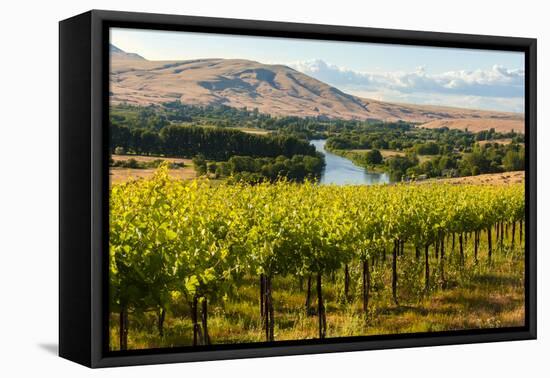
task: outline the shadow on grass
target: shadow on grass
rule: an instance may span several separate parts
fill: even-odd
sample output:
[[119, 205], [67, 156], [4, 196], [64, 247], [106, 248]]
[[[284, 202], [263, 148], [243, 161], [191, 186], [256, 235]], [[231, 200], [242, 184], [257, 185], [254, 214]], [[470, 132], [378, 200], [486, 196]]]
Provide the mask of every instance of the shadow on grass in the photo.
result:
[[521, 280], [516, 277], [504, 276], [492, 273], [484, 273], [471, 278], [471, 283], [476, 283], [494, 286], [504, 287], [509, 286], [521, 286]]
[[[407, 314], [412, 314], [424, 317], [440, 315], [449, 316], [458, 316], [465, 310], [471, 313], [498, 313], [522, 306], [524, 302], [522, 297], [514, 297], [510, 295], [489, 294], [484, 292], [479, 293], [470, 291], [460, 290], [447, 291], [439, 295], [435, 294], [427, 299], [430, 302], [426, 304], [410, 305], [395, 305], [391, 304], [379, 307], [376, 311], [376, 316], [394, 316], [398, 317]], [[502, 278], [500, 285], [506, 285], [505, 282], [517, 281], [502, 277], [490, 275], [480, 280], [493, 280], [490, 282], [498, 282], [497, 280]]]
[[446, 304], [457, 306], [461, 308], [466, 309], [471, 312], [477, 312], [498, 313], [521, 306], [523, 303], [523, 298], [512, 298], [508, 296], [492, 295], [494, 296], [468, 295], [461, 294], [456, 296], [447, 296], [444, 300]]
[[433, 314], [433, 311], [427, 309], [423, 307], [417, 306], [400, 305], [398, 306], [394, 306], [382, 307], [376, 310], [376, 315], [398, 316], [407, 313], [414, 313], [422, 316], [426, 316], [431, 313]]

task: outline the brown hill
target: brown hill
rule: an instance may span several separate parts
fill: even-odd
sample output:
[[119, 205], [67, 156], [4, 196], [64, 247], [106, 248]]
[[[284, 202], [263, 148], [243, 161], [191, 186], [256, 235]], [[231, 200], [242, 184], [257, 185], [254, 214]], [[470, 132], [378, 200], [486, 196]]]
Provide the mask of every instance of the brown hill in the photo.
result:
[[457, 129], [466, 130], [473, 132], [477, 132], [493, 128], [498, 132], [507, 132], [514, 131], [524, 133], [524, 119], [522, 117], [517, 119], [484, 118], [447, 119], [435, 120], [420, 125], [420, 127], [429, 128], [439, 128], [446, 127], [450, 129]]
[[343, 92], [338, 89], [284, 65], [269, 65], [243, 59], [202, 59], [182, 61], [149, 61], [136, 54], [128, 54], [112, 45], [111, 52], [111, 103], [156, 104], [179, 100], [183, 103], [194, 105], [224, 105], [240, 108], [245, 107], [278, 116], [297, 116], [306, 117], [323, 116], [328, 118], [395, 121], [400, 120], [425, 124], [430, 128], [430, 122], [436, 120], [475, 120], [482, 129], [484, 121], [488, 120], [486, 129], [502, 122], [502, 126], [497, 126], [501, 131], [513, 124], [515, 131], [523, 131], [523, 116], [519, 114], [444, 107], [392, 103], [360, 98]]

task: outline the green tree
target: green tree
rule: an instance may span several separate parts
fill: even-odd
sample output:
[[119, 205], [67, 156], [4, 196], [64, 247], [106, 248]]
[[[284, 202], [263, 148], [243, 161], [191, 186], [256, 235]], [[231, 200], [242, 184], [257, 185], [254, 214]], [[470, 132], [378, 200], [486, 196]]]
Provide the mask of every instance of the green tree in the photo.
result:
[[524, 155], [522, 152], [517, 151], [509, 150], [505, 155], [503, 159], [503, 164], [506, 171], [511, 171], [522, 170], [525, 168]]
[[196, 171], [198, 175], [202, 175], [206, 174], [207, 170], [207, 162], [203, 154], [197, 154], [192, 160], [195, 170]]
[[376, 165], [381, 164], [382, 164], [383, 160], [383, 157], [381, 153], [378, 149], [374, 149], [367, 152], [365, 157], [368, 164]]

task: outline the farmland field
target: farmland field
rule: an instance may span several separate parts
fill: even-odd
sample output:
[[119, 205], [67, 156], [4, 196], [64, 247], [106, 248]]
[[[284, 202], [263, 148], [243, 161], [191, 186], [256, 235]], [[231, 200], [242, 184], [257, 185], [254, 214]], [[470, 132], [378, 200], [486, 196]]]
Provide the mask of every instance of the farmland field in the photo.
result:
[[497, 173], [463, 177], [439, 179], [437, 179], [437, 182], [453, 184], [474, 184], [497, 185], [519, 184], [524, 183], [525, 177], [525, 171], [513, 171], [511, 172]]
[[[152, 162], [159, 159], [163, 161], [175, 163], [183, 163], [183, 167], [176, 169], [170, 169], [169, 172], [170, 176], [179, 179], [185, 179], [183, 180], [193, 179], [196, 177], [196, 173], [193, 167], [191, 159], [173, 158], [133, 155], [116, 155], [114, 154], [110, 157], [115, 161], [128, 161], [129, 159], [133, 159], [138, 162]], [[111, 167], [110, 171], [109, 171], [111, 183], [122, 183], [132, 179], [143, 178], [151, 178], [154, 174], [156, 170], [155, 168], [141, 168]]]
[[[152, 178], [113, 186], [111, 232], [111, 282], [113, 306], [119, 310], [111, 316], [111, 349], [131, 349], [193, 345], [255, 342], [521, 326], [524, 321], [523, 185], [470, 185], [318, 186], [314, 184], [210, 185], [206, 182], [184, 182], [170, 178], [163, 167]], [[156, 230], [146, 235], [141, 230]]]

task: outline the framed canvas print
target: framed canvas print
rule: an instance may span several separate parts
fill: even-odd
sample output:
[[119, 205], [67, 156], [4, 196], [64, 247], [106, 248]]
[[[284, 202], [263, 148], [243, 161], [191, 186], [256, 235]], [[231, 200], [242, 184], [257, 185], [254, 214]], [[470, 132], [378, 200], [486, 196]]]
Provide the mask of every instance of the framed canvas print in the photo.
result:
[[536, 152], [536, 43], [533, 39], [102, 11], [92, 11], [60, 22], [60, 356], [91, 367], [144, 364], [528, 339], [536, 338]]

